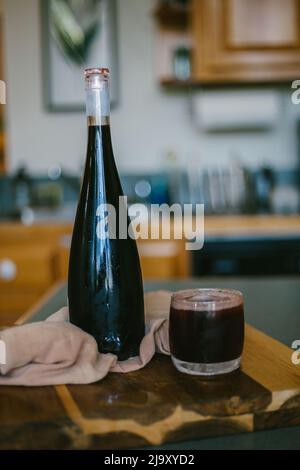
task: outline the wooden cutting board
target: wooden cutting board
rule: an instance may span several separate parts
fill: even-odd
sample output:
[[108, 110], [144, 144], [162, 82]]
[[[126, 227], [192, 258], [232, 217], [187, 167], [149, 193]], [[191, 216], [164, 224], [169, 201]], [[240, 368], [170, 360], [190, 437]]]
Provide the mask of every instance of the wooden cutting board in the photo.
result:
[[27, 388], [19, 387], [0, 387], [0, 448], [35, 449], [112, 449], [152, 445], [211, 436], [257, 431], [269, 428], [290, 426], [300, 424], [300, 365], [293, 365], [291, 360], [292, 350], [248, 325], [241, 371], [211, 379], [205, 379], [180, 373], [171, 364], [170, 358], [158, 355], [142, 370], [126, 374], [110, 374], [102, 381], [92, 385]]

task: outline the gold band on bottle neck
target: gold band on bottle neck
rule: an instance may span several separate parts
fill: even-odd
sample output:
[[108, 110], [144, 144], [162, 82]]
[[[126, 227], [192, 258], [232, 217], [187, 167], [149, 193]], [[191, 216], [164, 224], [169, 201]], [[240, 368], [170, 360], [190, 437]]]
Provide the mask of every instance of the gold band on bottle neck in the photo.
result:
[[95, 116], [87, 116], [88, 127], [89, 126], [101, 126], [108, 125], [110, 124], [110, 120], [109, 116], [101, 116], [103, 117]]

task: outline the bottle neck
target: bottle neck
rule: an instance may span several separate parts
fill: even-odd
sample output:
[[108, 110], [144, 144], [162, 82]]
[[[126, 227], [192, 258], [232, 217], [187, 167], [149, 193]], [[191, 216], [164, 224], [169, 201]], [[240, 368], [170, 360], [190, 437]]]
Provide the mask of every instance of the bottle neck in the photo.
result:
[[86, 81], [86, 110], [88, 126], [98, 126], [109, 125], [110, 121], [110, 107], [109, 92], [108, 79], [101, 79], [96, 81]]

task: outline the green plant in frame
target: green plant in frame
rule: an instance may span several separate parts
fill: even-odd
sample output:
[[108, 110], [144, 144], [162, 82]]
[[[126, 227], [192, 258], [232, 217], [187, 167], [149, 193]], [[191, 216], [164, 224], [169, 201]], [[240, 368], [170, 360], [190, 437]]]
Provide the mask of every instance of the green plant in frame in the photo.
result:
[[58, 46], [64, 54], [67, 57], [73, 62], [78, 65], [84, 64], [87, 60], [91, 45], [99, 30], [101, 14], [100, 16], [101, 0], [50, 0], [50, 14], [51, 32]]

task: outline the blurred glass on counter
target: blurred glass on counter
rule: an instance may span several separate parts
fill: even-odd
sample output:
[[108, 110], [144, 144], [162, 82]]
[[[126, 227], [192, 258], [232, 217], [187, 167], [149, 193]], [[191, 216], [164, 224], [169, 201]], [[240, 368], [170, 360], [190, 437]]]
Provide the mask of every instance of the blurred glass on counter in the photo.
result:
[[272, 191], [270, 197], [270, 204], [272, 212], [276, 214], [287, 214], [285, 215], [295, 214], [299, 212], [300, 199], [299, 196], [299, 189], [294, 185], [290, 185], [286, 183], [282, 184], [276, 186]]

